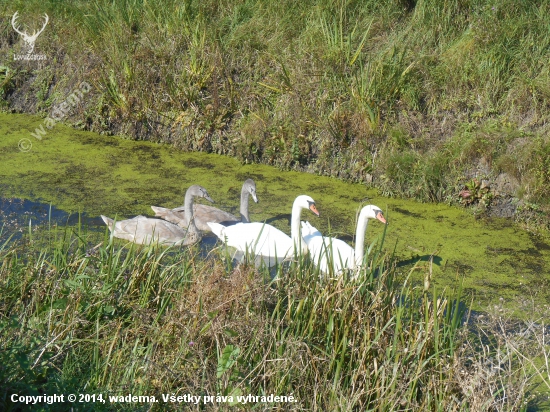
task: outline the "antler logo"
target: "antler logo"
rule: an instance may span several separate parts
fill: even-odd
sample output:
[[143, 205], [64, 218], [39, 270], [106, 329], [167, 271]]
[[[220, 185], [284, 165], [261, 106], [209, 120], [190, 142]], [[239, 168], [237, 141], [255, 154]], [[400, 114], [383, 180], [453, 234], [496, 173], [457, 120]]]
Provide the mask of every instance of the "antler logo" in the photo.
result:
[[32, 35], [27, 34], [25, 31], [21, 31], [17, 28], [17, 24], [18, 12], [15, 12], [12, 18], [11, 22], [12, 26], [16, 32], [20, 34], [27, 45], [27, 54], [29, 55], [33, 53], [36, 40], [45, 28], [48, 23], [49, 19], [47, 14], [44, 15], [45, 21], [42, 27], [39, 31], [34, 31]]

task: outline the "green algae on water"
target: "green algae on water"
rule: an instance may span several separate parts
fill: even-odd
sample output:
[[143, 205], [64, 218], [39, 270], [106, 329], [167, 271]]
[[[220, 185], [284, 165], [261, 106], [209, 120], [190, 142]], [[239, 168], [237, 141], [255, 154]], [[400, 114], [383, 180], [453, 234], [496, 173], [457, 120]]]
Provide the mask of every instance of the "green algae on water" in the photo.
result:
[[[2, 197], [17, 197], [46, 202], [68, 212], [85, 212], [93, 217], [102, 214], [124, 218], [140, 214], [153, 215], [150, 205], [174, 207], [182, 204], [184, 191], [192, 184], [203, 184], [218, 206], [238, 215], [240, 188], [246, 177], [256, 180], [259, 204], [252, 203], [250, 213], [253, 220], [266, 220], [288, 233], [292, 202], [297, 195], [308, 194], [316, 200], [321, 218], [303, 211], [302, 219], [309, 220], [324, 233], [330, 232], [351, 242], [353, 238], [356, 214], [361, 205], [372, 203], [383, 209], [389, 222], [385, 241], [389, 252], [395, 244], [400, 271], [406, 274], [415, 263], [427, 268], [429, 257], [433, 255], [434, 284], [453, 288], [463, 283], [464, 289], [475, 291], [477, 298], [484, 302], [502, 298], [510, 300], [520, 296], [546, 303], [550, 296], [547, 286], [550, 269], [550, 247], [548, 241], [524, 231], [505, 219], [477, 220], [464, 210], [440, 204], [424, 204], [406, 200], [383, 198], [363, 185], [347, 183], [331, 178], [296, 172], [286, 172], [264, 165], [243, 165], [235, 159], [213, 154], [180, 152], [166, 145], [140, 141], [133, 141], [76, 130], [57, 123], [40, 141], [30, 135], [43, 121], [38, 117], [0, 113], [0, 185]], [[367, 245], [382, 235], [383, 226], [377, 222], [370, 222], [367, 233]], [[27, 152], [21, 151], [18, 145], [22, 139], [29, 139], [33, 147]]]

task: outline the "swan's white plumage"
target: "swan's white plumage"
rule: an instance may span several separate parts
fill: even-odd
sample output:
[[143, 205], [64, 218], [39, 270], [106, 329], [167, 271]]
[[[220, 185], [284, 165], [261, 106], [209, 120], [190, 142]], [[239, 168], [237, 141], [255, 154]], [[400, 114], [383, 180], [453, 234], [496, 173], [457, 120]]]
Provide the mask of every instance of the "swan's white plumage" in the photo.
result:
[[281, 262], [288, 257], [293, 255], [294, 251], [294, 243], [290, 237], [280, 230], [270, 225], [258, 222], [246, 223], [239, 223], [226, 227], [217, 223], [209, 222], [208, 224], [215, 235], [229, 246], [234, 248], [238, 251], [244, 253], [248, 252], [250, 255], [255, 257], [258, 265], [262, 259], [269, 266], [273, 266], [277, 262]]
[[229, 246], [235, 248], [240, 255], [247, 253], [251, 256], [254, 256], [256, 265], [260, 265], [261, 261], [265, 262], [268, 266], [272, 266], [293, 256], [295, 252], [302, 253], [305, 245], [300, 234], [300, 214], [302, 209], [309, 209], [318, 215], [315, 203], [311, 197], [303, 195], [296, 198], [293, 205], [291, 223], [291, 229], [292, 237], [290, 237], [280, 230], [268, 224], [256, 222], [248, 223], [239, 223], [231, 226], [225, 227], [217, 223], [209, 222], [208, 224], [214, 234]]
[[302, 222], [302, 235], [314, 263], [324, 274], [336, 274], [340, 273], [345, 269], [349, 269], [354, 270], [362, 264], [364, 252], [364, 241], [368, 219], [375, 218], [386, 224], [385, 219], [380, 208], [373, 205], [367, 205], [361, 209], [358, 221], [356, 235], [356, 245], [355, 249], [340, 239], [322, 236], [319, 230], [314, 227], [308, 222]]
[[340, 239], [322, 236], [319, 230], [312, 226], [307, 222], [302, 222], [302, 234], [312, 260], [317, 267], [324, 273], [329, 273], [329, 261], [331, 261], [335, 273], [341, 272], [342, 268], [346, 268], [351, 266], [350, 262], [355, 262], [355, 252], [353, 248]]

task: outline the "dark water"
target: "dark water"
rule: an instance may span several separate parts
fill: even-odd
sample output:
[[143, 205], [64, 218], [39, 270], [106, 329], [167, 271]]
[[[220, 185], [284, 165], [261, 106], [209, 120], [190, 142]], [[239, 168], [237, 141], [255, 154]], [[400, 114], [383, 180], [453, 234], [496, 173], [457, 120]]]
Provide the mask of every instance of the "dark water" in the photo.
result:
[[32, 224], [41, 225], [45, 223], [58, 224], [74, 225], [80, 222], [92, 226], [101, 226], [103, 222], [100, 217], [92, 217], [88, 216], [84, 213], [78, 214], [70, 214], [49, 204], [22, 199], [13, 199], [0, 198], [0, 225], [17, 228], [23, 226], [28, 226], [30, 220], [32, 220]]
[[21, 239], [24, 234], [29, 233], [29, 226], [34, 231], [41, 228], [49, 228], [59, 226], [73, 226], [80, 225], [81, 228], [90, 228], [97, 231], [103, 223], [100, 217], [93, 217], [83, 213], [76, 213], [70, 214], [55, 207], [49, 204], [22, 199], [12, 198], [0, 198], [0, 241], [3, 242], [9, 238], [13, 240]]
[[[24, 234], [28, 233], [30, 224], [34, 232], [37, 228], [47, 230], [52, 227], [65, 227], [78, 226], [86, 231], [91, 232], [104, 233], [106, 230], [106, 226], [100, 216], [92, 216], [85, 213], [68, 213], [49, 204], [22, 199], [12, 198], [0, 198], [0, 242], [3, 242], [9, 238], [13, 240], [21, 239]], [[206, 234], [201, 243], [201, 256], [206, 257], [211, 249], [216, 246], [217, 238], [211, 234]]]

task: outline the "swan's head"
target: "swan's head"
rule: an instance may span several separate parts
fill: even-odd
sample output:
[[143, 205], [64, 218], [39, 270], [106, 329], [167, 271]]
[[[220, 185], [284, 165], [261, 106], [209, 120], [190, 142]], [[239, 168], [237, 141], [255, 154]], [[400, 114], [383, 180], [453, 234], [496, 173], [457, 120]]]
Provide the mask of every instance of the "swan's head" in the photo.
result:
[[382, 210], [378, 207], [374, 205], [368, 205], [364, 207], [363, 207], [361, 211], [360, 216], [363, 216], [364, 218], [371, 219], [376, 219], [380, 221], [385, 224], [388, 223], [383, 215]]
[[252, 196], [253, 200], [257, 203], [258, 203], [258, 201], [256, 193], [256, 185], [253, 179], [247, 179], [243, 185], [243, 189]]
[[312, 211], [315, 215], [319, 216], [319, 213], [316, 207], [315, 202], [310, 196], [305, 195], [301, 195], [296, 198], [294, 202], [293, 207], [298, 207], [304, 209], [308, 209]]
[[199, 185], [194, 185], [190, 187], [189, 187], [186, 193], [191, 195], [195, 197], [201, 197], [213, 203], [214, 203], [213, 199], [210, 197], [206, 189], [203, 187]]

